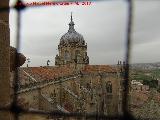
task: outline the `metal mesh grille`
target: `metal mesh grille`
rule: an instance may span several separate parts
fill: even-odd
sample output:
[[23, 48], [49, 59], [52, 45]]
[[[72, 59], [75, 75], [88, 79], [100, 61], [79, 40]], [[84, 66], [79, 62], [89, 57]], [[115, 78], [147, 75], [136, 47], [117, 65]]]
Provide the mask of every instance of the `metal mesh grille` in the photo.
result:
[[[19, 115], [22, 114], [33, 114], [50, 116], [55, 117], [71, 118], [88, 119], [88, 118], [93, 119], [98, 119], [96, 120], [103, 119], [114, 120], [123, 119], [127, 119], [131, 120], [134, 119], [130, 113], [128, 111], [128, 99], [129, 81], [129, 72], [130, 54], [131, 41], [132, 31], [132, 23], [133, 17], [132, 13], [133, 9], [132, 0], [126, 0], [128, 6], [127, 10], [128, 10], [127, 26], [126, 31], [126, 49], [125, 60], [126, 62], [124, 79], [125, 79], [124, 89], [123, 104], [122, 108], [124, 114], [121, 116], [108, 116], [101, 114], [83, 113], [75, 113], [77, 112], [71, 113], [65, 113], [57, 111], [53, 111], [49, 112], [41, 111], [25, 110], [19, 107], [18, 108], [17, 101], [17, 94], [16, 94], [18, 90], [18, 74], [16, 74], [14, 84], [14, 92], [13, 101], [10, 106], [11, 107], [6, 107], [0, 108], [1, 111], [9, 111], [14, 114], [14, 119], [17, 120], [19, 119]], [[8, 11], [13, 9], [16, 10], [17, 14], [17, 36], [16, 34], [17, 50], [20, 46], [20, 42], [21, 26], [21, 12], [28, 7], [32, 8], [35, 7], [42, 7], [40, 6], [26, 6], [19, 0], [17, 0], [17, 2], [15, 6], [11, 6], [10, 8], [4, 7], [5, 8], [0, 8], [0, 12], [3, 12]], [[19, 62], [16, 56], [15, 60], [17, 63]], [[18, 71], [16, 68], [16, 73], [18, 73]], [[98, 3], [99, 0], [97, 0]], [[72, 2], [74, 1], [69, 1]]]

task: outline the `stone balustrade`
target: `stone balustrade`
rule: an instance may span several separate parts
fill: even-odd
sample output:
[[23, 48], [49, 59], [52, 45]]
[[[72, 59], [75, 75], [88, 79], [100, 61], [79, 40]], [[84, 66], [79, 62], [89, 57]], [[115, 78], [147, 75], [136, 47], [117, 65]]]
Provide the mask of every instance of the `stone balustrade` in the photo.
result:
[[75, 75], [64, 76], [66, 77], [61, 77], [53, 79], [40, 81], [39, 82], [35, 82], [23, 85], [19, 85], [19, 88], [17, 94], [24, 92], [27, 92], [34, 89], [42, 88], [48, 85], [55, 84], [62, 82], [64, 82], [70, 80], [76, 79], [77, 77], [81, 77], [81, 75], [77, 74], [73, 74]]

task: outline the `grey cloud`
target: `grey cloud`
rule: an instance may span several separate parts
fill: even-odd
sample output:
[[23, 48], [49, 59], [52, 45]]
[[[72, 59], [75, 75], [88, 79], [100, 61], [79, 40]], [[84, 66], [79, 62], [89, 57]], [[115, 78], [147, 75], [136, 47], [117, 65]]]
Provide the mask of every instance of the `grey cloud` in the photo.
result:
[[[45, 65], [47, 59], [52, 60], [52, 65], [54, 65], [54, 58], [58, 51], [56, 50], [58, 46], [60, 38], [63, 34], [67, 32], [68, 28], [68, 24], [70, 20], [70, 12], [73, 11], [73, 17], [75, 24], [75, 28], [77, 32], [81, 33], [88, 44], [88, 54], [90, 57], [90, 64], [116, 64], [118, 59], [124, 59], [125, 49], [126, 32], [127, 12], [127, 6], [126, 2], [122, 1], [105, 1], [103, 2], [96, 2], [91, 6], [72, 6], [66, 7], [62, 6], [43, 8], [26, 9], [22, 14], [21, 48], [21, 52], [25, 54], [28, 57], [32, 59], [31, 65], [36, 66]], [[134, 5], [135, 6], [134, 21], [134, 28], [132, 52], [132, 62], [142, 62], [151, 61], [153, 62], [159, 60], [158, 54], [159, 46], [158, 48], [160, 36], [159, 33], [160, 29], [159, 25], [160, 17], [159, 15], [160, 7], [157, 2], [149, 1], [151, 2], [139, 1], [137, 0]], [[12, 17], [10, 21], [11, 27], [11, 43], [13, 44], [15, 32], [15, 24], [14, 26], [15, 21], [13, 15], [11, 15]], [[148, 56], [146, 50], [150, 50], [150, 54]]]
[[[145, 44], [149, 42], [158, 42], [157, 39], [159, 37], [160, 25], [159, 23], [160, 19], [160, 14], [159, 16], [160, 8], [160, 2], [156, 1], [148, 1], [148, 2], [136, 2], [138, 3], [134, 5], [138, 7], [135, 7], [135, 8], [134, 30], [133, 39], [133, 43], [137, 45], [138, 44]], [[143, 4], [144, 4], [145, 3], [145, 8]]]

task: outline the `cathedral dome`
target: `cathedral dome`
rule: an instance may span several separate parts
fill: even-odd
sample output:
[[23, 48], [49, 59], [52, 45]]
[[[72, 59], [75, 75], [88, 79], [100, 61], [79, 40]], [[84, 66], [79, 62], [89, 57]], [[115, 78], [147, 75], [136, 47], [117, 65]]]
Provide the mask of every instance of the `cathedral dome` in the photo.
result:
[[68, 31], [67, 33], [62, 36], [60, 40], [60, 44], [65, 44], [76, 43], [83, 44], [85, 42], [83, 36], [77, 32], [75, 31]]
[[60, 44], [75, 44], [84, 45], [85, 43], [84, 39], [82, 35], [75, 31], [74, 26], [75, 25], [72, 19], [72, 14], [71, 16], [71, 22], [69, 24], [69, 28], [68, 32], [63, 35], [60, 40]]

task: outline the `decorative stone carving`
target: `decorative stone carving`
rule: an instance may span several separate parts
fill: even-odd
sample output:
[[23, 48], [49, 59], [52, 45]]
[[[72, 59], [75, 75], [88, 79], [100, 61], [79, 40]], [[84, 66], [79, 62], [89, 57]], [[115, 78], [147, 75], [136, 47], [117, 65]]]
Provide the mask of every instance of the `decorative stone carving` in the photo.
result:
[[[89, 57], [87, 55], [87, 44], [86, 44], [84, 39], [82, 35], [75, 31], [74, 26], [75, 25], [72, 18], [72, 14], [71, 17], [71, 22], [69, 24], [69, 28], [68, 32], [61, 37], [59, 45], [58, 44], [59, 55], [56, 55], [55, 60], [55, 65], [61, 66], [59, 65], [64, 65], [68, 64], [74, 67], [75, 65], [76, 67], [74, 68], [79, 68], [84, 65], [87, 64], [89, 64]], [[66, 52], [67, 50], [67, 54]]]
[[84, 62], [87, 64], [89, 64], [89, 58], [90, 57], [86, 56]]

